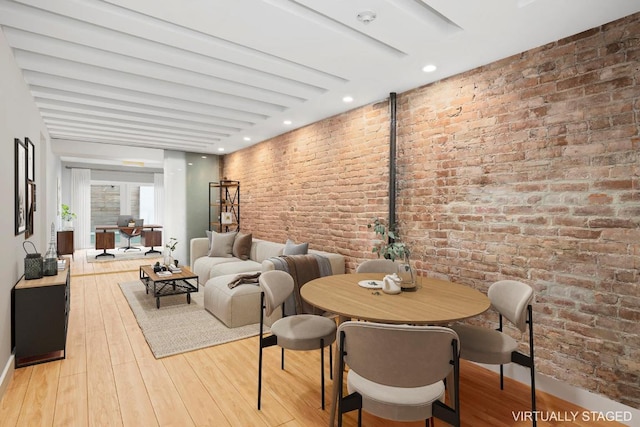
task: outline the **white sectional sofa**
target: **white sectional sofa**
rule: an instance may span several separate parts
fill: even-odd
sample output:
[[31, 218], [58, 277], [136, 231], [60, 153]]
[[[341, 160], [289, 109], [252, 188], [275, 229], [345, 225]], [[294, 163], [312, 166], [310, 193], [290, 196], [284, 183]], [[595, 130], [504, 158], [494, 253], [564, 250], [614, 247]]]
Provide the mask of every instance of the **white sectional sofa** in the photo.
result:
[[[286, 244], [257, 239], [252, 239], [248, 260], [243, 260], [230, 254], [226, 256], [207, 256], [210, 252], [208, 237], [192, 239], [190, 243], [190, 263], [192, 271], [198, 275], [200, 284], [204, 284], [204, 304], [206, 309], [229, 327], [237, 327], [249, 324], [258, 323], [260, 318], [260, 290], [258, 286], [251, 284], [243, 284], [229, 289], [228, 284], [234, 280], [239, 274], [255, 273], [275, 269], [274, 264], [267, 260], [271, 257], [276, 257], [282, 255]], [[309, 249], [308, 253], [318, 254], [327, 258], [330, 262], [333, 274], [345, 274], [345, 260], [342, 255]], [[270, 324], [276, 318], [269, 318], [266, 322]]]

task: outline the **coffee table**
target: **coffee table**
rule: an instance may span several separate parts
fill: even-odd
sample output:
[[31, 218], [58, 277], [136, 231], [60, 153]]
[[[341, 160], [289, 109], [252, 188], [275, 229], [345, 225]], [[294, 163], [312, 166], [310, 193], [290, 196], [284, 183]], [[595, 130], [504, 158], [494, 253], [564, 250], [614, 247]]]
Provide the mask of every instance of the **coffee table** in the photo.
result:
[[190, 304], [191, 300], [191, 293], [199, 291], [199, 277], [195, 274], [186, 266], [180, 266], [181, 272], [165, 276], [159, 275], [153, 271], [153, 265], [141, 265], [139, 275], [140, 279], [145, 286], [147, 295], [151, 289], [153, 295], [156, 299], [156, 305], [159, 310], [160, 306], [160, 298], [166, 296], [182, 294], [186, 294], [187, 303]]

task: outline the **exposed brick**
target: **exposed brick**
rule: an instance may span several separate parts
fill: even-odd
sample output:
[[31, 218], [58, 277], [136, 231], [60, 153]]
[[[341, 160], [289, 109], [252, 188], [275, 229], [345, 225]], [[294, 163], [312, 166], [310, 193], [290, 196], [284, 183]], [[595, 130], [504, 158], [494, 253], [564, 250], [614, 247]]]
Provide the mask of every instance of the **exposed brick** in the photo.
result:
[[[640, 113], [640, 13], [610, 23], [399, 95], [398, 100], [397, 216], [402, 238], [412, 248], [415, 262], [423, 275], [461, 282], [484, 292], [493, 281], [508, 278], [529, 282], [537, 292], [534, 307], [538, 371], [639, 409], [640, 287]], [[224, 156], [223, 174], [242, 182], [242, 228], [259, 238], [283, 242], [287, 237], [310, 242], [310, 247], [346, 254], [348, 271], [352, 272], [363, 259], [371, 258], [371, 233], [366, 227], [373, 217], [386, 217], [389, 203], [388, 180], [389, 107], [385, 101], [341, 114]], [[469, 321], [495, 327], [495, 316], [485, 315]]]

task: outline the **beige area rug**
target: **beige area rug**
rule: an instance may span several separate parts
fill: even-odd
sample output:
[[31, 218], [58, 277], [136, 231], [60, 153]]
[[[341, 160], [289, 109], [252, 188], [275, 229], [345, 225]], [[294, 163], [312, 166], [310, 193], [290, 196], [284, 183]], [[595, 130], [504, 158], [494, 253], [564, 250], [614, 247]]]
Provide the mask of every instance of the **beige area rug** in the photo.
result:
[[155, 357], [160, 358], [229, 342], [253, 336], [259, 335], [259, 323], [236, 328], [229, 328], [204, 309], [203, 298], [203, 289], [201, 285], [199, 292], [191, 294], [191, 304], [187, 304], [186, 294], [160, 297], [160, 309], [156, 309], [156, 299], [150, 294], [146, 294], [144, 285], [139, 281], [133, 281], [119, 284]]
[[[162, 254], [155, 253], [145, 254], [151, 248], [147, 247], [140, 247], [141, 251], [135, 250], [130, 250], [125, 252], [124, 250], [113, 249], [107, 250], [107, 253], [113, 254], [115, 256], [101, 256], [96, 259], [96, 256], [103, 253], [103, 250], [88, 249], [86, 252], [86, 260], [88, 263], [99, 262], [107, 262], [125, 260], [149, 258], [147, 259], [162, 257]], [[159, 250], [157, 246], [153, 249]]]

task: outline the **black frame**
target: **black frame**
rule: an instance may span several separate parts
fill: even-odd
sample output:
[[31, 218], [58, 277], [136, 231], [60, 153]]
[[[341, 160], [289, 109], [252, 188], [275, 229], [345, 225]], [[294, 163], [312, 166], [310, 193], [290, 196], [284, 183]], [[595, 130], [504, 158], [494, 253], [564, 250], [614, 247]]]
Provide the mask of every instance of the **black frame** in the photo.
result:
[[25, 139], [25, 145], [27, 149], [27, 156], [26, 169], [27, 167], [26, 179], [30, 181], [35, 181], [35, 147], [32, 141], [27, 137]]
[[27, 168], [27, 146], [18, 138], [14, 138], [15, 146], [15, 203], [14, 207], [15, 215], [15, 236], [24, 233], [27, 229], [27, 182], [26, 178]]

